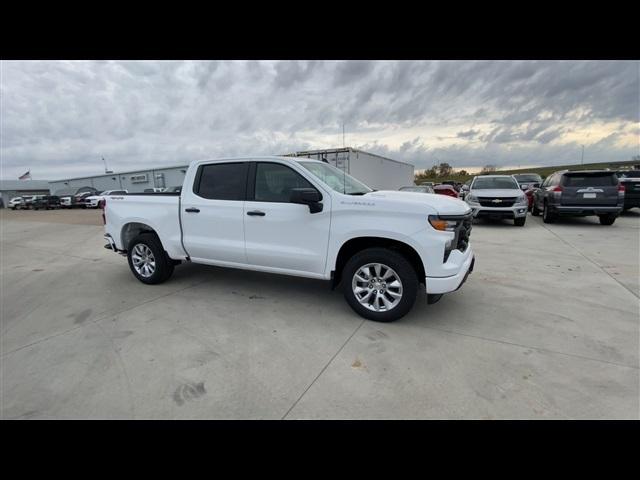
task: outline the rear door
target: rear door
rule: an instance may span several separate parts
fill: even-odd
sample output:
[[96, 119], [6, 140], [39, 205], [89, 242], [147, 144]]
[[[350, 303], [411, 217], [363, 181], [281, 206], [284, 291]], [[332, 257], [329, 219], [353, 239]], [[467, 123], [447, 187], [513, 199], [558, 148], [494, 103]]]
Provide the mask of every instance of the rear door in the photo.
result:
[[181, 210], [180, 214], [183, 232], [183, 243], [192, 260], [203, 263], [222, 264], [230, 263], [237, 264], [247, 264], [244, 246], [244, 235], [243, 212], [246, 194], [246, 185], [249, 162], [215, 162], [215, 163], [199, 165], [192, 188], [184, 188], [182, 193]]
[[562, 180], [562, 188], [561, 205], [592, 206], [615, 206], [618, 202], [618, 180], [614, 172], [570, 172], [564, 174]]

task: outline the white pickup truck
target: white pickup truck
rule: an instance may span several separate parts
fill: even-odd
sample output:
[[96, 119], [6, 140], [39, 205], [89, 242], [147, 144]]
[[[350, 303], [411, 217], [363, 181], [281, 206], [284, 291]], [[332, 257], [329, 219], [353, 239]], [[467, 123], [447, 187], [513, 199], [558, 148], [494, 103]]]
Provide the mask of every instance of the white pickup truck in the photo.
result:
[[204, 264], [283, 274], [331, 281], [333, 286], [342, 285], [347, 302], [360, 316], [377, 321], [393, 321], [405, 315], [413, 307], [420, 283], [425, 285], [429, 303], [434, 303], [445, 293], [458, 289], [473, 269], [475, 259], [469, 241], [472, 219], [471, 208], [462, 201], [441, 195], [393, 191], [374, 191], [359, 181], [327, 163], [307, 159], [286, 157], [253, 157], [224, 159], [193, 162], [187, 171], [181, 193], [130, 194], [106, 196], [102, 201], [107, 248], [127, 256], [132, 273], [141, 283], [154, 284], [168, 280], [176, 265], [186, 261]]

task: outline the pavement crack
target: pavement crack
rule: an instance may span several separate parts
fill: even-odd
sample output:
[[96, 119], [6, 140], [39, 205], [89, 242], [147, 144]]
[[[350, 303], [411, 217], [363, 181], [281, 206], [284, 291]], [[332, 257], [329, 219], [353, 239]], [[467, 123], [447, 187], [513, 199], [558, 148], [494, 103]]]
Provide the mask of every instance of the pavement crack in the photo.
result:
[[324, 366], [314, 379], [307, 387], [292, 405], [287, 411], [281, 418], [283, 421], [295, 407], [304, 396], [307, 392], [315, 383], [346, 345], [362, 326], [366, 321], [364, 318], [346, 340], [335, 353], [331, 358]]

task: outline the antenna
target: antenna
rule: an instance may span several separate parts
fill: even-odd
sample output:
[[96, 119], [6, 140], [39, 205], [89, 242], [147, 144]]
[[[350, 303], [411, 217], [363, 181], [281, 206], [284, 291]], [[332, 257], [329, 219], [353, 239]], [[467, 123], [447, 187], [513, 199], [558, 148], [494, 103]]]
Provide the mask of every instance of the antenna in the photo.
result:
[[344, 121], [342, 127], [343, 133], [343, 148], [345, 148], [345, 126]]

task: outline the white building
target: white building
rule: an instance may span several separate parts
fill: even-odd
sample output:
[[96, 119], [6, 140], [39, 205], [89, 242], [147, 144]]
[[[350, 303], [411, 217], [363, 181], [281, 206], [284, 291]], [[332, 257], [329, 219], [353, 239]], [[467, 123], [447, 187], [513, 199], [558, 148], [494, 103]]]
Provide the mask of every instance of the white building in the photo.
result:
[[45, 195], [49, 194], [49, 182], [45, 180], [0, 180], [0, 208], [6, 208], [12, 198], [16, 197], [34, 195]]
[[139, 193], [151, 188], [162, 188], [182, 185], [188, 165], [180, 165], [180, 166], [138, 170], [65, 179], [50, 182], [50, 189], [53, 195], [60, 195], [75, 194], [80, 191], [93, 190], [99, 191], [112, 190], [126, 190], [133, 193]]
[[[376, 190], [388, 189], [396, 190], [402, 186], [413, 185], [414, 181], [414, 166], [409, 164], [352, 148], [331, 149], [295, 152], [284, 156], [306, 157], [320, 160], [325, 159], [331, 164], [343, 170]], [[123, 189], [133, 193], [143, 192], [147, 189], [181, 186], [183, 182], [188, 165], [139, 170], [66, 179], [49, 182], [49, 187], [52, 195], [67, 195], [89, 190], [96, 191]]]
[[324, 160], [363, 182], [372, 188], [378, 190], [396, 190], [403, 186], [414, 185], [414, 166], [410, 164], [352, 148], [342, 148], [296, 152], [285, 156], [306, 157], [318, 160]]

